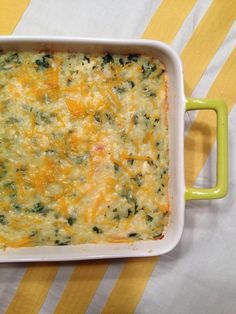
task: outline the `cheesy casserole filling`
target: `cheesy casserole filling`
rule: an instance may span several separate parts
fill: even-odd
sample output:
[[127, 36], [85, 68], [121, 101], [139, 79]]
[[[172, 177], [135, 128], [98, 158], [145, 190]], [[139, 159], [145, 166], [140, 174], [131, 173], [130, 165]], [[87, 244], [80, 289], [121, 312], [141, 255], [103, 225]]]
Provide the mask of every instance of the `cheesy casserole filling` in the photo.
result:
[[157, 59], [139, 55], [86, 55], [81, 53], [15, 52], [0, 52], [0, 244], [0, 248], [28, 246], [59, 245], [105, 242], [130, 242], [141, 240], [161, 239], [168, 220], [169, 207], [168, 194], [168, 169], [169, 165], [168, 144], [168, 133], [167, 76], [163, 64]]

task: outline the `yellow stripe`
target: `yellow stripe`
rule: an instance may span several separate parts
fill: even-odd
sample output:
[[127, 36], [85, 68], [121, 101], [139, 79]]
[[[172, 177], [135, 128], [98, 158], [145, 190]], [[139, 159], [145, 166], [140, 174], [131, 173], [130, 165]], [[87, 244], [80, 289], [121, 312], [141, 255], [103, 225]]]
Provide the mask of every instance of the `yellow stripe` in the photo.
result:
[[[215, 141], [216, 133], [215, 114], [211, 111], [200, 111], [189, 130], [185, 140], [185, 173], [187, 186], [192, 186], [195, 180], [199, 174], [208, 157], [208, 155]], [[211, 88], [207, 96], [208, 98], [223, 99], [227, 103], [229, 112], [236, 101], [236, 95], [235, 91], [236, 81], [236, 49], [234, 49]]]
[[235, 0], [215, 0], [212, 4], [196, 29], [193, 35], [181, 54], [184, 66], [185, 74], [185, 91], [187, 96], [190, 96], [195, 85], [197, 84], [208, 64], [224, 39], [236, 17], [236, 4]]
[[102, 312], [104, 314], [120, 314], [133, 313], [141, 297], [146, 286], [147, 280], [151, 275], [159, 257], [154, 257], [152, 258], [147, 258], [131, 259], [126, 263], [122, 272], [114, 288], [111, 293], [107, 302]]
[[196, 2], [196, 0], [164, 0], [152, 18], [149, 24], [142, 37], [147, 39], [151, 39], [163, 41], [167, 43], [171, 43], [178, 31], [187, 15], [189, 14], [192, 8]]
[[91, 261], [87, 262], [80, 262], [73, 272], [69, 281], [57, 306], [54, 314], [77, 314], [84, 313], [90, 303], [92, 298], [96, 292], [97, 288], [105, 273], [109, 264], [107, 261]]
[[38, 313], [47, 295], [52, 282], [54, 279], [57, 272], [58, 267], [52, 264], [36, 264], [29, 267], [26, 272], [17, 290], [15, 295], [10, 304], [5, 314], [34, 314]]
[[22, 16], [26, 9], [29, 4], [30, 0], [1, 0], [0, 3], [0, 35], [6, 35], [11, 34]]

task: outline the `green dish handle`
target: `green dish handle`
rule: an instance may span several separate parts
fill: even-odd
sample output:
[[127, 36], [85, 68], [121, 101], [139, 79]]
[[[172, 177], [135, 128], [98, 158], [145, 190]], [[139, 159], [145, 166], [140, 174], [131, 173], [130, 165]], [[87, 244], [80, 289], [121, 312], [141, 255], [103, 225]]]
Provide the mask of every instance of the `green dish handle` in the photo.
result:
[[223, 101], [219, 100], [215, 100], [192, 98], [188, 98], [186, 104], [186, 111], [195, 110], [215, 110], [217, 117], [217, 182], [215, 186], [211, 188], [195, 188], [187, 187], [185, 193], [185, 200], [199, 200], [212, 199], [223, 198], [227, 194], [228, 188], [228, 118], [227, 105]]

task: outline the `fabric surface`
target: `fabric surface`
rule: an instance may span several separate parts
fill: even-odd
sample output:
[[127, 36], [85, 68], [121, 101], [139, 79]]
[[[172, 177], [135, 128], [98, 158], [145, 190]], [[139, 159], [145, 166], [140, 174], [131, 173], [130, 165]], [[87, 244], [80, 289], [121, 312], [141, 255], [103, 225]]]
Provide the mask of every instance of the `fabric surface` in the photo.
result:
[[[184, 233], [178, 246], [171, 252], [161, 257], [133, 259], [65, 263], [21, 264], [8, 264], [0, 265], [0, 313], [64, 313], [137, 313], [184, 314], [213, 313], [234, 314], [236, 307], [236, 196], [236, 168], [235, 164], [236, 148], [235, 136], [236, 132], [236, 91], [236, 48], [236, 2], [232, 0], [129, 0], [123, 1], [93, 0], [50, 0], [44, 1], [32, 0], [25, 12], [27, 1], [0, 1], [0, 9], [4, 6], [4, 10], [0, 10], [0, 35], [12, 32], [22, 13], [24, 13], [15, 29], [14, 35], [63, 35], [126, 38], [147, 38], [161, 40], [171, 45], [180, 55], [185, 69], [185, 91], [188, 96], [224, 99], [229, 108], [229, 194], [225, 199], [210, 201], [194, 201], [186, 204]], [[187, 185], [210, 186], [215, 183], [216, 144], [214, 115], [207, 112], [190, 112], [186, 116], [185, 159], [186, 179]]]

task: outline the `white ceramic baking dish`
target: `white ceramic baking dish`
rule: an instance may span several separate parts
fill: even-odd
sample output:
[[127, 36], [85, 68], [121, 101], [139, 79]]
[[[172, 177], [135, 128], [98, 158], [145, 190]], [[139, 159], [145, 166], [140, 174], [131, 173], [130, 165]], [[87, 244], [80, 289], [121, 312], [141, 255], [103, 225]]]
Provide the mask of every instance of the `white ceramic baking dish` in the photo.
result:
[[[0, 262], [45, 261], [79, 260], [109, 258], [151, 256], [163, 254], [168, 252], [174, 248], [180, 240], [184, 225], [184, 216], [185, 200], [192, 199], [210, 199], [224, 197], [227, 191], [227, 108], [224, 102], [195, 99], [186, 99], [184, 94], [183, 85], [183, 71], [181, 61], [179, 57], [172, 48], [161, 42], [145, 40], [84, 39], [74, 38], [51, 37], [45, 38], [35, 37], [0, 37], [0, 50], [22, 51], [27, 50], [34, 50], [75, 51], [89, 53], [111, 53], [124, 54], [135, 53], [147, 55], [159, 58], [166, 65], [168, 76], [169, 127], [170, 155], [170, 180], [169, 189], [171, 208], [171, 212], [169, 224], [164, 237], [162, 240], [158, 240], [139, 242], [131, 244], [124, 243], [120, 244], [89, 244], [74, 246], [39, 247], [27, 248], [8, 249], [0, 251]], [[216, 111], [218, 119], [218, 150], [217, 183], [215, 187], [210, 189], [197, 189], [185, 187], [184, 173], [184, 114], [186, 110], [194, 110], [196, 109], [211, 109]]]

